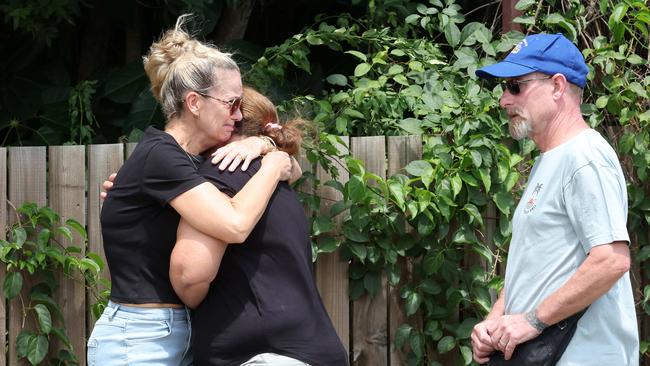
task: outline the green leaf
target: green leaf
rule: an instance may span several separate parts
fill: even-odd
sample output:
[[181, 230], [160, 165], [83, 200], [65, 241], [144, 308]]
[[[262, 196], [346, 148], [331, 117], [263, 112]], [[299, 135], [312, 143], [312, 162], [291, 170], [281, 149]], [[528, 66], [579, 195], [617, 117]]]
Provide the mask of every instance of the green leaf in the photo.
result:
[[365, 245], [360, 243], [357, 243], [353, 241], [346, 241], [347, 245], [349, 249], [356, 258], [363, 262], [366, 259], [367, 255], [367, 249]]
[[355, 175], [351, 176], [345, 186], [346, 186], [349, 199], [354, 201], [359, 202], [363, 201], [366, 193], [366, 186], [362, 179]]
[[604, 96], [600, 96], [597, 100], [595, 104], [597, 108], [601, 109], [605, 108], [608, 102], [609, 98], [609, 96], [605, 95]]
[[33, 292], [30, 294], [32, 302], [46, 305], [50, 311], [50, 313], [54, 312], [56, 319], [63, 320], [63, 314], [61, 311], [60, 307], [50, 296], [45, 293], [39, 292]]
[[399, 126], [401, 128], [405, 131], [410, 134], [417, 135], [422, 135], [424, 132], [421, 127], [423, 122], [418, 119], [414, 118], [407, 118], [400, 121]]
[[411, 325], [407, 324], [401, 324], [395, 333], [395, 337], [394, 342], [396, 348], [400, 348], [405, 344], [411, 333], [412, 329], [413, 329]]
[[533, 16], [520, 16], [513, 19], [512, 22], [520, 24], [531, 25], [535, 25], [535, 17]]
[[317, 35], [313, 33], [308, 33], [305, 38], [310, 45], [320, 45], [324, 44], [323, 40]]
[[382, 286], [381, 276], [379, 274], [372, 272], [368, 272], [364, 277], [363, 281], [364, 283], [364, 287], [373, 297], [377, 295], [380, 291]]
[[366, 62], [367, 60], [367, 56], [364, 54], [358, 51], [354, 50], [350, 50], [345, 52], [345, 53], [350, 54], [358, 58], [362, 61]]
[[[360, 231], [352, 222], [348, 221], [343, 224], [342, 230], [345, 237], [352, 241], [360, 243], [364, 243], [369, 242], [368, 234], [362, 231]], [[363, 256], [365, 259], [365, 254]]]
[[82, 258], [80, 261], [80, 265], [81, 269], [85, 271], [85, 270], [92, 269], [92, 273], [97, 273], [101, 272], [101, 268], [100, 267], [96, 262], [89, 258]]
[[356, 77], [360, 77], [364, 75], [370, 71], [371, 67], [369, 64], [365, 63], [360, 63], [362, 64], [357, 65], [354, 71], [354, 76]]
[[409, 163], [405, 168], [408, 174], [418, 177], [428, 174], [433, 171], [433, 167], [428, 161], [422, 160], [416, 160]]
[[22, 227], [17, 227], [12, 230], [12, 239], [17, 245], [20, 249], [23, 246], [26, 240], [27, 236], [25, 229]]
[[440, 354], [443, 354], [448, 352], [452, 350], [455, 346], [455, 339], [451, 336], [445, 336], [439, 341], [437, 345], [437, 349]]
[[73, 239], [71, 230], [67, 227], [63, 226], [56, 228], [57, 233], [61, 234], [69, 240], [72, 241]]
[[456, 330], [457, 337], [460, 339], [468, 339], [470, 336], [474, 326], [478, 323], [478, 319], [471, 317], [467, 318], [465, 318], [461, 323]]
[[473, 357], [471, 348], [466, 346], [460, 346], [460, 351], [465, 365], [469, 365], [472, 363]]
[[52, 320], [50, 312], [46, 306], [42, 304], [37, 304], [34, 308], [35, 313], [36, 311], [39, 326], [41, 331], [46, 334], [49, 334], [52, 328]]
[[460, 192], [462, 188], [462, 181], [459, 175], [455, 175], [450, 179], [454, 200], [456, 197]]
[[28, 361], [33, 365], [37, 365], [44, 359], [48, 352], [49, 346], [48, 338], [44, 335], [40, 335], [33, 337], [29, 340], [27, 356]]
[[431, 275], [437, 272], [442, 265], [444, 261], [444, 256], [443, 252], [437, 251], [429, 251], [424, 257], [422, 261], [422, 266], [424, 271], [427, 275]]
[[482, 228], [483, 224], [483, 221], [480, 212], [476, 206], [470, 203], [467, 203], [463, 208], [464, 211], [467, 212], [470, 217], [470, 223], [477, 222]]
[[409, 316], [415, 314], [419, 308], [422, 301], [422, 297], [419, 293], [415, 292], [411, 292], [407, 297], [406, 299], [405, 308], [406, 315]]
[[43, 249], [48, 245], [51, 233], [50, 229], [44, 228], [43, 228], [38, 235], [37, 242], [37, 246], [41, 249]]
[[421, 16], [418, 14], [411, 14], [405, 18], [405, 23], [408, 24], [415, 24]]
[[6, 276], [4, 281], [3, 288], [4, 294], [7, 299], [11, 300], [19, 294], [22, 289], [23, 283], [23, 278], [21, 272], [9, 272]]
[[506, 215], [509, 215], [514, 204], [514, 199], [512, 195], [506, 192], [500, 192], [495, 194], [493, 198], [494, 201], [499, 210]]
[[318, 252], [321, 253], [330, 253], [335, 251], [338, 247], [340, 245], [340, 241], [333, 237], [323, 237], [318, 239]]
[[333, 85], [346, 86], [347, 84], [347, 77], [341, 74], [331, 74], [333, 75], [329, 75], [326, 79], [327, 82]]
[[461, 33], [458, 27], [455, 23], [449, 23], [445, 28], [445, 32], [444, 32], [447, 42], [453, 47], [455, 47], [459, 45], [461, 36]]
[[420, 283], [419, 287], [422, 291], [428, 294], [433, 295], [437, 295], [441, 293], [442, 289], [440, 285], [433, 280], [431, 279], [425, 279]]
[[318, 235], [329, 232], [333, 230], [335, 226], [330, 217], [323, 216], [319, 216], [314, 219], [312, 226], [312, 235]]
[[537, 2], [537, 0], [519, 0], [515, 5], [515, 9], [520, 11], [525, 12], [526, 10]]
[[18, 358], [23, 358], [27, 356], [29, 348], [29, 343], [31, 339], [36, 336], [32, 332], [23, 330], [21, 331], [16, 339], [16, 354]]
[[480, 168], [479, 170], [479, 174], [485, 188], [485, 192], [489, 192], [491, 187], [491, 179], [489, 170], [486, 168]]

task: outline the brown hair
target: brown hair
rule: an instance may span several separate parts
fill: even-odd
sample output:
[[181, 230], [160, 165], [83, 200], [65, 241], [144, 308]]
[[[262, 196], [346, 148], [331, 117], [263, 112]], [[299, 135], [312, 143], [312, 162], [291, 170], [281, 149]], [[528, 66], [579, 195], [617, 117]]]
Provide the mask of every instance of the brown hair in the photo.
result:
[[307, 121], [297, 118], [284, 122], [280, 123], [277, 111], [272, 102], [266, 97], [251, 87], [244, 86], [243, 91], [243, 100], [241, 110], [244, 118], [239, 123], [238, 134], [245, 136], [266, 135], [273, 139], [279, 149], [286, 152], [291, 155], [295, 155], [299, 150], [302, 140], [302, 127]]
[[174, 28], [164, 33], [160, 40], [152, 44], [147, 55], [143, 57], [144, 68], [151, 84], [151, 90], [155, 98], [161, 105], [164, 115], [168, 120], [182, 112], [183, 100], [188, 91], [194, 91], [205, 93], [211, 88], [218, 87], [218, 70], [230, 70], [239, 71], [238, 66], [228, 53], [221, 52], [213, 45], [204, 43], [195, 39], [183, 29], [184, 25], [190, 18], [190, 14], [180, 15]]

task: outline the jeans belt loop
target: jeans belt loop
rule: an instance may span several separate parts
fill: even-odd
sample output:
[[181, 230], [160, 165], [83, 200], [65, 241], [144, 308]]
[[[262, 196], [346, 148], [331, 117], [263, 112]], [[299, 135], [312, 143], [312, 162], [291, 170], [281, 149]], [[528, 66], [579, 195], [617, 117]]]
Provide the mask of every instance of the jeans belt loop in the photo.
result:
[[112, 321], [115, 315], [119, 309], [120, 305], [121, 304], [115, 303], [113, 303], [114, 307], [108, 312], [108, 319]]

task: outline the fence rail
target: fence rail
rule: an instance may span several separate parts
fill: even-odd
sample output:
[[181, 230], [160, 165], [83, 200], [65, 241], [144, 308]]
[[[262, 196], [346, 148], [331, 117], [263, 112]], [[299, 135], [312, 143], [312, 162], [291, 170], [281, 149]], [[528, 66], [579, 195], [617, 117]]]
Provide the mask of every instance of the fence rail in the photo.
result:
[[[18, 147], [0, 148], [0, 200], [11, 204], [0, 205], [0, 222], [10, 225], [16, 221], [11, 206], [17, 207], [26, 202], [34, 202], [40, 206], [48, 205], [64, 219], [73, 218], [86, 226], [89, 238], [88, 250], [103, 255], [101, 231], [99, 219], [101, 204], [99, 197], [102, 182], [112, 172], [117, 171], [136, 144], [105, 144], [84, 146]], [[343, 343], [349, 352], [354, 366], [395, 366], [407, 364], [406, 354], [392, 345], [395, 331], [406, 319], [399, 295], [399, 289], [391, 287], [384, 278], [382, 291], [375, 297], [364, 296], [351, 303], [348, 297], [348, 264], [335, 252], [321, 255], [315, 264], [315, 279], [326, 308]], [[364, 161], [367, 170], [383, 177], [397, 173], [410, 161], [422, 156], [422, 143], [419, 137], [379, 137], [342, 138], [355, 158]], [[91, 300], [81, 284], [59, 279], [60, 289], [59, 299], [67, 322], [66, 329], [81, 365], [85, 365], [85, 344], [95, 322], [87, 308]], [[18, 298], [8, 302], [0, 292], [0, 342], [6, 345], [5, 357], [0, 357], [0, 366], [12, 366], [22, 364], [16, 361], [16, 338], [24, 323]], [[300, 188], [322, 196], [321, 210], [329, 210], [330, 201], [340, 199], [340, 192], [326, 186]], [[312, 170], [323, 182], [329, 178], [326, 172], [320, 168], [315, 169], [304, 159], [300, 160], [303, 170]], [[488, 242], [495, 228], [494, 213], [486, 217], [486, 232]], [[338, 179], [343, 183], [348, 180], [347, 172], [341, 168]], [[408, 276], [410, 264], [402, 261], [403, 278]], [[0, 263], [0, 281], [4, 281], [5, 269]], [[468, 263], [476, 262], [477, 258], [468, 258]], [[0, 238], [4, 238], [5, 230], [0, 233]]]

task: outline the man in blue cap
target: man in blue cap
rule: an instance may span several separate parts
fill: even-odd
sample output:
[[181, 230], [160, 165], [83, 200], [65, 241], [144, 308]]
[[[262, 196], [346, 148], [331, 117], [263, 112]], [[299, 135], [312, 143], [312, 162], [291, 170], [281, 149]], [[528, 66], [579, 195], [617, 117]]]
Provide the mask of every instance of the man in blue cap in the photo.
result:
[[629, 239], [626, 227], [627, 211], [626, 183], [618, 158], [609, 144], [583, 120], [580, 109], [582, 94], [588, 72], [584, 58], [574, 44], [560, 34], [535, 34], [524, 38], [503, 61], [478, 69], [475, 74], [482, 78], [501, 78], [504, 91], [499, 103], [508, 116], [510, 133], [515, 139], [531, 138], [542, 152], [534, 164], [524, 192], [513, 217], [511, 242], [509, 248], [504, 287], [487, 318], [475, 326], [471, 335], [474, 361], [491, 365], [507, 364], [524, 364], [522, 360], [535, 357], [559, 365], [639, 365], [639, 344], [633, 295], [628, 272], [630, 266]]

